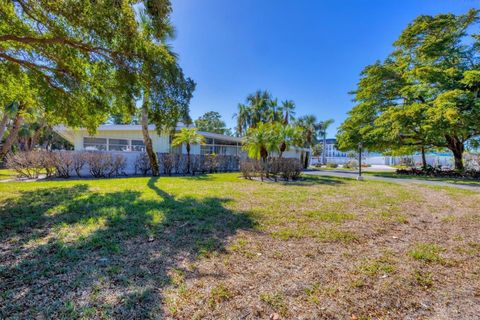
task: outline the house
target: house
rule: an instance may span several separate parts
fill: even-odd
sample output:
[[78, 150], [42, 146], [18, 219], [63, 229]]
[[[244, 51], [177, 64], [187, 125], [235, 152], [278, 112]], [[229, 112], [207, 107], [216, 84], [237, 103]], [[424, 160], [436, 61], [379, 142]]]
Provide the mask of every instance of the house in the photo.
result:
[[[139, 153], [145, 152], [145, 146], [143, 140], [142, 130], [140, 125], [120, 125], [106, 124], [98, 127], [94, 135], [90, 135], [85, 128], [76, 129], [63, 126], [58, 126], [54, 128], [56, 132], [68, 141], [73, 144], [75, 151], [105, 151], [122, 154], [126, 158], [130, 168], [131, 168]], [[212, 154], [233, 156], [246, 157], [246, 153], [242, 149], [242, 138], [207, 132], [197, 131], [205, 137], [205, 144], [201, 145], [191, 145], [191, 155], [203, 155]], [[153, 146], [154, 151], [158, 153], [168, 153], [172, 152], [186, 154], [186, 147], [182, 146], [176, 148], [171, 146], [172, 136], [167, 133], [158, 135], [154, 125], [149, 125], [149, 131]], [[309, 149], [297, 148], [292, 147], [282, 155], [286, 158], [296, 158], [300, 160], [304, 160], [305, 156], [309, 157]], [[182, 123], [178, 123], [176, 130], [186, 127]]]

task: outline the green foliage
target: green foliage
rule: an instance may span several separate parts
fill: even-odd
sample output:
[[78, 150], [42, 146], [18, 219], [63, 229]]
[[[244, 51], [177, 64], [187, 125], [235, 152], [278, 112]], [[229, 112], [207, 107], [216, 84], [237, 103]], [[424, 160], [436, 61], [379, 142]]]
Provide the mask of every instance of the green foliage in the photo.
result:
[[243, 141], [243, 148], [248, 154], [250, 158], [266, 160], [268, 156], [271, 152], [279, 150], [279, 138], [276, 134], [275, 130], [276, 126], [271, 123], [267, 123], [259, 122], [255, 128], [249, 128], [245, 137]]
[[180, 146], [184, 143], [187, 147], [187, 151], [189, 151], [191, 145], [200, 144], [204, 144], [205, 140], [204, 136], [198, 133], [197, 132], [195, 128], [181, 128], [180, 131], [175, 134], [173, 139], [172, 142], [172, 146], [177, 147], [175, 146]]
[[195, 120], [195, 126], [198, 130], [203, 131], [220, 134], [231, 135], [231, 132], [229, 128], [226, 128], [226, 124], [221, 118], [220, 113], [215, 111], [209, 111]]
[[420, 16], [408, 25], [394, 44], [394, 50], [385, 60], [366, 67], [362, 72], [358, 87], [354, 93], [357, 104], [349, 113], [347, 120], [341, 125], [337, 137], [339, 148], [343, 150], [354, 149], [361, 141], [368, 150], [387, 152], [407, 147], [418, 150], [432, 148], [448, 148], [454, 153], [456, 169], [463, 169], [462, 158], [465, 143], [480, 133], [480, 126], [478, 120], [480, 113], [480, 72], [479, 38], [470, 31], [478, 22], [478, 11], [473, 9], [464, 15], [442, 14], [435, 16]]

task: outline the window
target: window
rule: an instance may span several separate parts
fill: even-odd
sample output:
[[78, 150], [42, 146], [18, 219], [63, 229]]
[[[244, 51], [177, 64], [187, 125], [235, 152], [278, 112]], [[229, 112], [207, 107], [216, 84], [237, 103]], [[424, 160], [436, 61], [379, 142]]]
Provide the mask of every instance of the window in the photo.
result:
[[107, 149], [107, 139], [105, 138], [97, 138], [85, 137], [84, 140], [84, 148], [85, 150], [94, 151], [106, 151]]
[[139, 151], [144, 152], [145, 150], [145, 146], [143, 141], [141, 140], [131, 140], [131, 151]]
[[84, 150], [91, 151], [115, 151], [126, 152], [130, 151], [145, 152], [145, 146], [142, 140], [119, 139], [115, 138], [102, 138], [84, 137]]
[[108, 143], [109, 147], [108, 150], [111, 151], [129, 151], [129, 141], [125, 139], [107, 139], [109, 140]]

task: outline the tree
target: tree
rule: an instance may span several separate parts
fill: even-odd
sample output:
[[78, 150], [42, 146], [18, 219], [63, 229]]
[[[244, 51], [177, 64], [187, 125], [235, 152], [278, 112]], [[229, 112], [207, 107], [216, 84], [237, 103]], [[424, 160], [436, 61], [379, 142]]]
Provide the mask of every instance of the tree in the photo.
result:
[[[158, 174], [158, 166], [148, 131], [148, 123], [154, 123], [158, 132], [171, 130], [180, 118], [188, 120], [188, 103], [195, 85], [190, 79], [186, 79], [166, 41], [174, 34], [169, 18], [171, 7], [169, 0], [152, 0], [85, 1], [75, 0], [43, 1], [17, 0], [0, 2], [0, 74], [10, 88], [14, 88], [18, 78], [27, 77], [28, 90], [12, 90], [18, 95], [3, 102], [18, 101], [20, 105], [43, 108], [49, 124], [62, 123], [72, 127], [86, 127], [91, 133], [112, 114], [141, 115], [145, 143], [154, 174]], [[0, 97], [5, 90], [0, 89]], [[136, 108], [140, 104], [140, 113]]]
[[226, 126], [225, 122], [223, 121], [219, 112], [209, 111], [201, 116], [195, 121], [195, 125], [198, 130], [203, 131], [221, 134], [229, 134], [230, 130]]
[[293, 117], [295, 114], [295, 105], [294, 101], [290, 100], [286, 100], [282, 102], [282, 107], [281, 109], [284, 114], [284, 119], [283, 117], [284, 124], [289, 124], [290, 121], [295, 119]]
[[296, 122], [295, 125], [303, 130], [303, 135], [301, 141], [302, 146], [307, 148], [311, 147], [318, 142], [318, 132], [319, 124], [316, 117], [313, 115], [304, 115], [306, 116], [299, 117]]
[[197, 132], [195, 128], [181, 128], [179, 132], [174, 135], [174, 139], [172, 141], [172, 146], [180, 146], [185, 144], [187, 153], [187, 173], [190, 173], [190, 155], [191, 145], [200, 144], [205, 144], [205, 137]]
[[278, 147], [277, 147], [279, 154], [279, 158], [282, 158], [284, 152], [290, 148], [290, 146], [294, 145], [300, 138], [302, 131], [299, 127], [292, 126], [292, 125], [285, 124], [278, 122], [272, 123], [273, 135], [272, 140], [277, 141]]
[[479, 19], [479, 11], [473, 9], [463, 15], [441, 14], [434, 16], [420, 16], [408, 25], [394, 44], [395, 50], [382, 62], [378, 62], [364, 69], [357, 89], [354, 93], [357, 105], [349, 112], [349, 116], [340, 128], [337, 138], [340, 149], [345, 150], [355, 148], [360, 141], [368, 150], [385, 152], [392, 151], [405, 147], [415, 147], [424, 154], [427, 148], [448, 148], [454, 154], [456, 170], [463, 170], [463, 154], [466, 144], [480, 135], [480, 96], [480, 36], [472, 32]]
[[238, 104], [238, 113], [234, 114], [234, 118], [237, 120], [236, 133], [238, 136], [242, 136], [250, 128], [255, 128], [259, 122], [277, 122], [281, 121], [288, 124], [288, 119], [292, 117], [294, 113], [294, 102], [288, 100], [283, 102], [282, 106], [278, 106], [278, 99], [272, 97], [268, 91], [257, 90], [256, 92], [247, 96], [246, 104]]
[[247, 152], [249, 157], [256, 159], [261, 159], [265, 165], [270, 152], [277, 151], [279, 146], [279, 139], [275, 134], [274, 127], [271, 123], [267, 123], [259, 122], [256, 127], [248, 129], [247, 133], [243, 141], [243, 149]]

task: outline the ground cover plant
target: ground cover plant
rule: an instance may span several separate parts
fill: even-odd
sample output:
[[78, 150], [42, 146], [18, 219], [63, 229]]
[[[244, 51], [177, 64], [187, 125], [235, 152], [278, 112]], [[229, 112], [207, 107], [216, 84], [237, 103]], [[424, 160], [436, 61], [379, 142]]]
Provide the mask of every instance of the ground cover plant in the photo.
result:
[[299, 181], [284, 183], [264, 183], [240, 178], [238, 172], [184, 177], [143, 177], [88, 180], [32, 182], [8, 182], [0, 184], [0, 318], [67, 318], [102, 319], [106, 318], [241, 319], [265, 319], [271, 316], [283, 319], [347, 319], [452, 318], [475, 319], [480, 312], [480, 193], [461, 189], [398, 184], [327, 177], [304, 177]]

